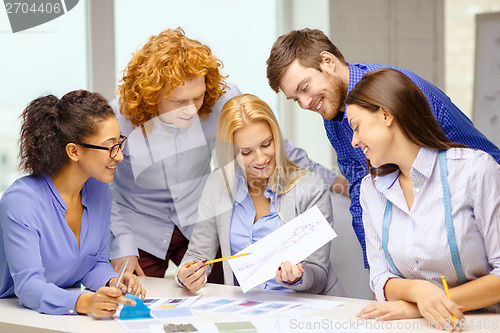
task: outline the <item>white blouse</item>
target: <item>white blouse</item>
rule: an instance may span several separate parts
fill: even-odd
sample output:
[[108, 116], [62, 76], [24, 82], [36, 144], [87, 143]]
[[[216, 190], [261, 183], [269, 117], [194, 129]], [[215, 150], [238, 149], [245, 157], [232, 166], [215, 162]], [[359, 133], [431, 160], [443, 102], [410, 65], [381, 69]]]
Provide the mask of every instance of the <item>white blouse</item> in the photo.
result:
[[[382, 248], [382, 227], [385, 207], [388, 199], [393, 203], [391, 224], [389, 232], [388, 251], [397, 269], [406, 279], [424, 279], [442, 287], [441, 275], [444, 274], [450, 288], [460, 285], [451, 257], [445, 224], [443, 195], [437, 149], [421, 148], [412, 166], [410, 174], [413, 184], [414, 202], [409, 211], [398, 177], [399, 171], [373, 179], [367, 175], [361, 183], [361, 201], [367, 248], [367, 254], [370, 267], [370, 285], [378, 300], [385, 300], [384, 289], [387, 279], [400, 277], [389, 266]], [[489, 274], [493, 274], [500, 277], [500, 165], [488, 154], [482, 151], [465, 148], [451, 148], [446, 153], [447, 165], [452, 214], [455, 236], [463, 271], [469, 281]], [[500, 312], [500, 303], [488, 307], [489, 311]]]

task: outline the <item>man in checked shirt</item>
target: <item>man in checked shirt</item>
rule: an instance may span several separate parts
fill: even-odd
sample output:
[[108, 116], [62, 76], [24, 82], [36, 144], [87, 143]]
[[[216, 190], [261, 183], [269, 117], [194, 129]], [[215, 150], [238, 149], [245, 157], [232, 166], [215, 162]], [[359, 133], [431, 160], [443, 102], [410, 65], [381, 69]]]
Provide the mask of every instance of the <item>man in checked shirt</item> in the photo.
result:
[[336, 151], [340, 170], [349, 183], [350, 209], [353, 227], [363, 250], [365, 268], [368, 268], [364, 232], [362, 220], [362, 210], [359, 200], [361, 179], [368, 174], [365, 155], [362, 150], [351, 146], [352, 132], [345, 113], [345, 98], [365, 73], [378, 68], [393, 68], [399, 70], [411, 79], [425, 95], [433, 114], [444, 133], [450, 141], [460, 143], [489, 153], [500, 164], [500, 150], [473, 126], [471, 121], [451, 102], [450, 98], [434, 85], [408, 70], [379, 64], [348, 63], [338, 49], [321, 30], [307, 29], [292, 31], [279, 37], [273, 46], [267, 62], [267, 75], [271, 88], [277, 93], [281, 90], [287, 98], [296, 102], [301, 108], [318, 113], [324, 118], [324, 124], [329, 140]]

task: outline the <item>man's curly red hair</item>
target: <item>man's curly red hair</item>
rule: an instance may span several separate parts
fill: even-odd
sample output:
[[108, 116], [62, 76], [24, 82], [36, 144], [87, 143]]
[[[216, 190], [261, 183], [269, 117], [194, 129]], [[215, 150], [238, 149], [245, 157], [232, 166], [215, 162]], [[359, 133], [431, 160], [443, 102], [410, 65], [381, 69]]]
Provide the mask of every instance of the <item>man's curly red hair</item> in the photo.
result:
[[208, 117], [214, 104], [228, 89], [224, 76], [220, 73], [219, 68], [223, 66], [222, 62], [212, 55], [211, 49], [198, 41], [186, 37], [182, 27], [174, 30], [169, 29], [162, 32], [157, 36], [152, 36], [146, 44], [140, 50], [135, 53], [124, 72], [118, 91], [120, 99], [120, 111], [133, 125], [138, 126], [151, 119], [158, 116], [157, 105], [164, 93], [166, 98], [174, 89], [197, 76], [205, 75], [206, 90], [203, 103], [198, 113], [201, 119]]

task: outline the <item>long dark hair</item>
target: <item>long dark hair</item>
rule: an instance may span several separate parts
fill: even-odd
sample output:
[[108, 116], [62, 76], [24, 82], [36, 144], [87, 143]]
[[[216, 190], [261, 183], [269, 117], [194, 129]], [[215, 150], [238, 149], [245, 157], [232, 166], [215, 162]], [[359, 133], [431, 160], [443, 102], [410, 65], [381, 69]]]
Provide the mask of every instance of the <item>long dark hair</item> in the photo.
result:
[[56, 175], [68, 161], [66, 150], [66, 145], [71, 142], [75, 143], [82, 142], [88, 137], [96, 134], [99, 122], [113, 116], [114, 112], [104, 97], [99, 94], [82, 90], [78, 90], [67, 93], [60, 99], [53, 95], [40, 97], [32, 101], [24, 110], [20, 117], [22, 121], [20, 141], [20, 169], [34, 176], [48, 175]]
[[[354, 104], [376, 113], [381, 107], [392, 115], [406, 137], [412, 142], [422, 147], [437, 149], [448, 149], [454, 147], [467, 147], [463, 145], [451, 142], [444, 134], [433, 115], [425, 96], [415, 83], [400, 71], [389, 68], [381, 68], [366, 73], [349, 94], [346, 100], [346, 104]], [[372, 176], [386, 175], [398, 169], [398, 165], [392, 164], [383, 165], [378, 168], [373, 168], [367, 159], [368, 170]]]

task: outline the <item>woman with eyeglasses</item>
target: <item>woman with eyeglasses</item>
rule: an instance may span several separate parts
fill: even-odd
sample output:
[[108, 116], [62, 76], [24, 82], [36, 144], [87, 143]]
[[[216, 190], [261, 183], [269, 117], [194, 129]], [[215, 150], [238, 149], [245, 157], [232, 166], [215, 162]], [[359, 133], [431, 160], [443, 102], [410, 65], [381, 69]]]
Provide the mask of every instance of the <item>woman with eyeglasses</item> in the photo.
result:
[[[145, 291], [133, 274], [126, 273], [119, 288], [115, 288], [117, 274], [109, 262], [109, 224], [111, 204], [111, 195], [107, 184], [113, 180], [117, 163], [123, 159], [122, 152], [126, 138], [120, 135], [120, 127], [112, 109], [101, 95], [82, 90], [69, 92], [60, 99], [52, 95], [38, 98], [31, 102], [20, 116], [22, 120], [20, 146], [21, 169], [30, 174], [17, 180], [6, 190], [0, 201], [0, 297], [17, 296], [21, 305], [46, 314], [90, 314], [96, 317], [111, 317], [120, 303], [135, 306], [134, 301], [123, 296], [125, 292], [144, 297]], [[96, 293], [85, 293], [80, 290], [65, 290], [70, 287], [80, 287], [80, 283]]]

